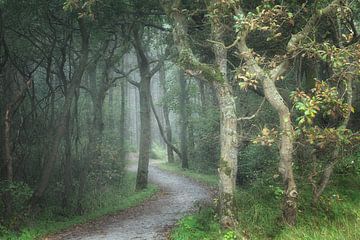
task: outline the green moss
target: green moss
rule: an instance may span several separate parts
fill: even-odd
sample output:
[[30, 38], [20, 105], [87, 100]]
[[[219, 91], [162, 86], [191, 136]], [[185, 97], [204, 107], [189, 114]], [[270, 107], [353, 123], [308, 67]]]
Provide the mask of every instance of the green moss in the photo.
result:
[[230, 177], [232, 173], [232, 169], [230, 167], [226, 167], [225, 170], [225, 174]]
[[204, 77], [206, 80], [220, 83], [224, 83], [224, 78], [222, 74], [217, 67], [199, 62], [195, 57], [190, 49], [182, 49], [179, 56], [179, 62], [182, 67], [186, 69], [189, 69], [197, 71], [201, 71], [201, 73]]
[[226, 161], [222, 160], [220, 160], [220, 170], [226, 174], [226, 175], [230, 177], [232, 173], [232, 168], [228, 166], [228, 163]]

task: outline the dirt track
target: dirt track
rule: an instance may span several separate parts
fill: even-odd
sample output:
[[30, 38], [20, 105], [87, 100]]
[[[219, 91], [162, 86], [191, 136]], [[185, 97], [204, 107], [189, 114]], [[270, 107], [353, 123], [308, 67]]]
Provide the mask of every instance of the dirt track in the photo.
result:
[[[70, 239], [95, 240], [100, 239], [115, 240], [130, 240], [134, 239], [141, 240], [145, 239], [148, 240], [154, 239], [158, 240], [165, 239], [165, 231], [183, 216], [191, 211], [196, 203], [206, 201], [210, 199], [210, 195], [209, 191], [200, 185], [186, 178], [163, 171], [155, 167], [151, 164], [149, 171], [149, 180], [159, 186], [161, 191], [157, 196], [136, 207], [124, 211], [114, 216], [110, 216], [82, 225], [59, 234], [47, 239]], [[131, 172], [136, 170], [136, 165], [132, 164], [130, 168]], [[131, 157], [133, 160], [137, 157], [133, 155]]]

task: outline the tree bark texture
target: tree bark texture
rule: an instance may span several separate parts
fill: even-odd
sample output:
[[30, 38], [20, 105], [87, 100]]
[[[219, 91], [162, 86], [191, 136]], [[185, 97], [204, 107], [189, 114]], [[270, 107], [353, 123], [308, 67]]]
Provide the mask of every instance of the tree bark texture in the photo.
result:
[[151, 79], [150, 68], [149, 63], [140, 39], [138, 26], [133, 29], [134, 43], [134, 47], [136, 52], [137, 60], [140, 72], [140, 82], [138, 88], [139, 92], [140, 104], [140, 134], [139, 153], [138, 172], [137, 170], [136, 189], [141, 190], [146, 188], [148, 183], [148, 172], [149, 158], [151, 146], [151, 117], [150, 94], [150, 87]]
[[[236, 224], [234, 197], [235, 191], [235, 183], [237, 168], [237, 156], [238, 152], [237, 127], [236, 108], [231, 86], [227, 78], [227, 50], [225, 47], [223, 36], [224, 30], [220, 19], [213, 19], [211, 27], [212, 29], [212, 37], [214, 41], [213, 50], [215, 57], [216, 66], [206, 64], [199, 61], [194, 55], [192, 51], [188, 40], [187, 25], [186, 17], [182, 14], [181, 5], [181, 1], [177, 1], [171, 2], [163, 1], [163, 5], [168, 15], [170, 15], [175, 22], [175, 26], [173, 32], [175, 43], [179, 52], [179, 60], [182, 67], [189, 72], [194, 73], [197, 77], [214, 84], [219, 102], [221, 117], [220, 122], [221, 156], [219, 170], [220, 181], [219, 182], [219, 190], [220, 200], [219, 204], [220, 210], [220, 221], [223, 226], [228, 227]], [[214, 8], [218, 3], [218, 1], [212, 1], [210, 5]]]
[[215, 84], [219, 101], [220, 111], [220, 137], [221, 151], [219, 167], [219, 175], [220, 181], [219, 185], [220, 199], [220, 210], [221, 222], [223, 226], [232, 227], [236, 222], [235, 209], [234, 196], [236, 188], [237, 161], [238, 149], [237, 119], [235, 101], [230, 84]]
[[141, 79], [139, 91], [140, 95], [140, 136], [139, 157], [138, 170], [137, 174], [136, 189], [139, 190], [143, 189], [147, 187], [148, 179], [148, 173], [149, 157], [151, 145], [151, 126], [150, 103], [150, 78], [146, 77]]
[[293, 141], [294, 131], [292, 125], [290, 113], [289, 109], [286, 105], [282, 97], [278, 91], [275, 85], [275, 80], [268, 77], [263, 79], [264, 92], [266, 98], [279, 115], [281, 135], [280, 148], [280, 154], [279, 171], [282, 176], [284, 185], [284, 196], [282, 208], [283, 212], [283, 217], [286, 223], [293, 226], [296, 222], [297, 210], [297, 198], [298, 194], [292, 167], [293, 161]]
[[[236, 225], [237, 221], [235, 213], [235, 197], [237, 168], [238, 144], [238, 136], [237, 125], [236, 106], [235, 99], [231, 85], [227, 76], [228, 71], [227, 62], [227, 50], [225, 47], [224, 39], [225, 29], [221, 22], [220, 17], [214, 17], [211, 22], [212, 37], [216, 42], [220, 42], [221, 44], [216, 43], [212, 46], [215, 57], [215, 61], [218, 68], [222, 75], [223, 81], [221, 82], [214, 82], [219, 102], [220, 112], [220, 132], [221, 152], [219, 168], [220, 188], [220, 216], [222, 226], [229, 227]], [[217, 0], [212, 0], [213, 8], [220, 4], [218, 0]]]
[[182, 158], [181, 160], [181, 164], [183, 169], [187, 169], [189, 168], [188, 155], [188, 139], [187, 137], [188, 127], [187, 104], [187, 94], [186, 85], [187, 85], [183, 70], [181, 68], [178, 73], [178, 80], [180, 88], [179, 101], [179, 112], [180, 134], [180, 150]]

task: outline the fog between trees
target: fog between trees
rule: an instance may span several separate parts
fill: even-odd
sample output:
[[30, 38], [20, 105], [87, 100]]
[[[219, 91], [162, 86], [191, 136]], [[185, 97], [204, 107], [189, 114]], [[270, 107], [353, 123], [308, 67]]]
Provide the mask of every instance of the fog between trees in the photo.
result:
[[138, 169], [131, 190], [142, 191], [148, 187], [149, 162], [156, 158], [179, 164], [182, 169], [189, 169], [208, 174], [217, 174], [219, 178], [216, 205], [218, 220], [222, 227], [233, 229], [240, 225], [235, 193], [239, 189], [262, 185], [265, 192], [271, 189], [279, 200], [281, 225], [295, 226], [304, 203], [318, 208], [334, 176], [343, 175], [356, 178], [359, 174], [358, 151], [359, 134], [358, 95], [360, 69], [359, 22], [359, 4], [355, 1], [219, 1], [132, 1], [54, 0], [10, 1], [2, 0], [0, 4], [0, 97], [1, 144], [0, 229], [18, 230], [27, 224], [28, 219], [48, 211], [55, 216], [76, 214], [81, 215], [91, 211], [92, 197], [112, 190], [128, 188], [127, 155], [131, 152], [138, 152]]

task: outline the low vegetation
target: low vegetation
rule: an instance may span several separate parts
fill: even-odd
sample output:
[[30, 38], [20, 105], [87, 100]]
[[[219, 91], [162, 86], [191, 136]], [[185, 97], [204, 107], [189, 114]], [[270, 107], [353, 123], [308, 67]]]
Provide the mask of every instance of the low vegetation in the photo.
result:
[[[311, 188], [309, 185], [299, 186], [301, 193], [298, 209], [299, 213], [298, 219], [296, 227], [287, 227], [282, 224], [281, 219], [281, 210], [273, 206], [280, 206], [282, 197], [282, 191], [276, 180], [271, 178], [267, 181], [255, 180], [248, 184], [237, 188], [236, 197], [238, 224], [236, 228], [228, 229], [224, 229], [220, 226], [216, 210], [216, 199], [214, 199], [214, 206], [202, 208], [194, 214], [184, 217], [176, 226], [171, 234], [171, 240], [185, 240], [254, 239], [277, 239], [281, 240], [294, 239], [323, 240], [352, 239], [360, 239], [360, 175], [353, 171], [343, 175], [340, 168], [338, 168], [333, 180], [324, 194], [321, 198], [320, 204], [316, 208], [310, 204], [312, 195]], [[207, 175], [190, 171], [182, 171], [178, 165], [174, 164], [162, 164], [161, 168], [178, 173], [182, 173], [187, 176], [203, 182], [212, 185], [213, 181], [208, 179], [216, 179], [216, 176]], [[346, 160], [352, 162], [359, 155], [355, 154]]]
[[0, 239], [9, 240], [26, 240], [35, 239], [67, 229], [76, 225], [88, 222], [110, 214], [116, 214], [123, 210], [137, 205], [154, 195], [158, 190], [156, 186], [150, 185], [145, 191], [135, 191], [135, 179], [136, 175], [132, 173], [129, 173], [125, 175], [121, 185], [114, 185], [100, 191], [94, 191], [90, 192], [85, 196], [86, 202], [85, 208], [86, 210], [83, 215], [77, 215], [73, 213], [67, 212], [55, 205], [53, 206], [49, 206], [38, 216], [33, 218], [28, 216], [22, 221], [25, 221], [16, 232], [7, 230], [7, 228], [0, 226]]
[[[359, 239], [360, 127], [360, 1], [330, 0], [313, 1], [253, 0], [40, 0], [0, 0], [0, 230], [4, 238], [34, 238], [130, 206], [151, 195], [156, 189], [149, 184], [149, 164], [166, 158], [170, 164], [159, 164], [162, 169], [175, 172], [217, 188], [214, 207], [200, 210], [197, 214], [182, 219], [172, 235], [174, 239]], [[126, 174], [126, 155], [131, 150], [137, 153], [136, 177]]]

